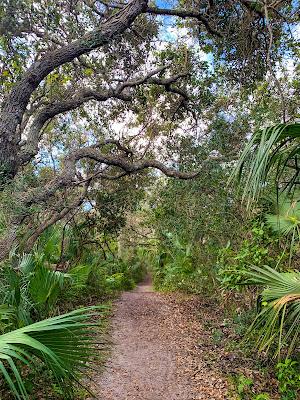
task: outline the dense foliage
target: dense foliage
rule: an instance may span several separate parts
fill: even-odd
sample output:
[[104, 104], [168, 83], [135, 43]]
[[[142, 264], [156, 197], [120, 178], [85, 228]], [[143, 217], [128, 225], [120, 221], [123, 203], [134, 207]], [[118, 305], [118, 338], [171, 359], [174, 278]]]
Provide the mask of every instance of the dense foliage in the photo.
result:
[[[82, 374], [101, 329], [96, 325], [105, 319], [105, 303], [124, 290], [130, 290], [150, 272], [157, 290], [182, 292], [213, 297], [234, 322], [236, 315], [243, 322], [249, 346], [263, 351], [264, 357], [278, 356], [277, 377], [282, 400], [296, 398], [299, 387], [298, 361], [300, 304], [299, 267], [300, 212], [299, 207], [299, 65], [299, 5], [297, 1], [130, 0], [126, 1], [60, 0], [3, 0], [0, 5], [0, 369], [1, 398], [32, 399], [35, 383], [41, 396], [77, 398]], [[239, 399], [250, 399], [252, 383], [246, 376], [235, 379]], [[268, 399], [268, 393], [260, 393], [255, 399]]]

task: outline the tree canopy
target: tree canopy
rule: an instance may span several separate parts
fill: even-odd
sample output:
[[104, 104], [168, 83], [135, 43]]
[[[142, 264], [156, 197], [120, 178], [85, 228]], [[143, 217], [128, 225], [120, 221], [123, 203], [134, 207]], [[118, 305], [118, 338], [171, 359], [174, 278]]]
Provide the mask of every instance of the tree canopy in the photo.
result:
[[[79, 337], [91, 311], [85, 308], [57, 317], [52, 316], [69, 310], [86, 295], [109, 298], [123, 289], [132, 289], [151, 264], [155, 289], [217, 295], [225, 304], [229, 295], [237, 318], [245, 318], [239, 310], [252, 304], [257, 292], [248, 286], [264, 286], [257, 302], [258, 314], [251, 328], [260, 335], [260, 350], [272, 350], [278, 338], [277, 355], [288, 345], [288, 355], [297, 347], [299, 330], [293, 320], [299, 321], [299, 224], [299, 73], [299, 1], [290, 0], [2, 0], [0, 6], [0, 350], [0, 375], [17, 398], [27, 398], [26, 367], [19, 366], [33, 353], [38, 364], [47, 365], [63, 387], [79, 378], [81, 368], [90, 355], [90, 339], [86, 348]], [[58, 336], [63, 339], [64, 346], [75, 351], [73, 361], [56, 345]], [[79, 334], [74, 343], [64, 332], [64, 326]], [[15, 348], [13, 341], [22, 334]], [[79, 361], [81, 350], [86, 358]]]
[[[163, 2], [137, 1], [53, 1], [15, 0], [2, 2], [0, 8], [0, 63], [1, 77], [0, 160], [2, 197], [10, 200], [6, 223], [10, 228], [1, 243], [2, 258], [10, 251], [7, 243], [16, 241], [21, 224], [30, 222], [30, 237], [36, 237], [47, 227], [80, 207], [93, 192], [105, 190], [106, 182], [118, 179], [125, 184], [132, 174], [151, 168], [157, 169], [168, 176], [186, 179], [201, 174], [214, 151], [219, 159], [232, 159], [241, 146], [248, 131], [266, 120], [272, 104], [272, 112], [277, 120], [293, 117], [296, 105], [289, 101], [291, 91], [299, 90], [294, 81], [289, 80], [282, 85], [285, 76], [277, 76], [278, 64], [283, 65], [297, 50], [294, 39], [297, 10], [297, 5], [288, 1], [253, 2], [249, 1], [167, 1]], [[207, 150], [189, 173], [180, 158], [178, 138], [192, 135], [198, 143], [207, 143]], [[35, 216], [43, 211], [47, 214], [36, 226]]]

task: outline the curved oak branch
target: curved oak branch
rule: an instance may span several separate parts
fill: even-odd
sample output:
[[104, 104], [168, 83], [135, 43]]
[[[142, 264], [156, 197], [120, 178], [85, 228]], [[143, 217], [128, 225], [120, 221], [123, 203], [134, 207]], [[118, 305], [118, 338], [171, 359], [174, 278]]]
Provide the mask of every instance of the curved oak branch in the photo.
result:
[[149, 72], [143, 76], [122, 82], [114, 89], [107, 90], [105, 89], [94, 90], [90, 89], [83, 89], [70, 98], [57, 102], [51, 104], [42, 109], [37, 115], [33, 121], [28, 134], [27, 140], [22, 145], [21, 152], [19, 156], [19, 164], [23, 165], [29, 162], [38, 152], [39, 147], [39, 142], [41, 138], [41, 132], [45, 124], [54, 117], [61, 114], [75, 109], [87, 102], [93, 100], [101, 102], [104, 102], [110, 99], [118, 99], [124, 101], [131, 101], [133, 96], [126, 89], [134, 88], [144, 84], [152, 84], [166, 87], [166, 91], [175, 93], [181, 96], [186, 100], [188, 100], [188, 95], [181, 89], [172, 85], [180, 79], [189, 75], [185, 72], [166, 78], [160, 78], [153, 76], [166, 70], [166, 65]]
[[25, 111], [31, 96], [42, 80], [56, 68], [75, 59], [76, 58], [106, 44], [118, 35], [122, 33], [130, 26], [137, 16], [146, 11], [148, 0], [133, 0], [109, 18], [93, 31], [89, 32], [81, 38], [72, 42], [67, 45], [45, 54], [40, 59], [33, 63], [7, 96], [0, 113], [0, 163], [2, 174], [10, 177], [14, 177], [18, 169], [18, 158], [19, 144], [21, 136], [17, 129], [22, 120]]
[[146, 11], [150, 14], [159, 15], [172, 16], [176, 16], [184, 19], [187, 18], [193, 18], [197, 20], [204, 25], [208, 33], [212, 34], [213, 36], [222, 37], [222, 34], [217, 30], [213, 27], [211, 25], [209, 22], [208, 18], [206, 17], [201, 13], [197, 11], [192, 10], [176, 9], [170, 9], [154, 7], [148, 7]]
[[128, 158], [120, 157], [103, 153], [98, 149], [105, 144], [101, 143], [100, 144], [88, 147], [81, 148], [73, 151], [64, 159], [62, 172], [54, 179], [45, 186], [43, 190], [37, 189], [31, 190], [27, 195], [23, 197], [23, 204], [27, 207], [33, 204], [41, 203], [47, 200], [55, 194], [59, 189], [70, 187], [81, 182], [76, 182], [77, 162], [83, 159], [88, 159], [104, 165], [117, 167], [127, 174], [132, 174], [146, 169], [153, 168], [159, 170], [166, 176], [185, 180], [197, 177], [200, 173], [200, 171], [189, 173], [179, 171], [173, 168], [170, 168], [161, 162], [153, 159], [137, 161], [135, 162]]

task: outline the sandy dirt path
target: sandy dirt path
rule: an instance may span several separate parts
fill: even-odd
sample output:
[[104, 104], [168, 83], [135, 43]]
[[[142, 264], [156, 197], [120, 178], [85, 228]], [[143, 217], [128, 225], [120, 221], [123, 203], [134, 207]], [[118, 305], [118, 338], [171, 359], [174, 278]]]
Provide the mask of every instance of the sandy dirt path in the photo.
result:
[[95, 387], [97, 399], [110, 400], [207, 400], [226, 399], [226, 381], [208, 368], [198, 357], [198, 332], [200, 335], [202, 329], [199, 320], [195, 320], [180, 304], [175, 295], [167, 295], [154, 292], [150, 284], [146, 282], [133, 291], [124, 293], [116, 304], [112, 325], [112, 334], [113, 346], [111, 356], [102, 375], [95, 378]]

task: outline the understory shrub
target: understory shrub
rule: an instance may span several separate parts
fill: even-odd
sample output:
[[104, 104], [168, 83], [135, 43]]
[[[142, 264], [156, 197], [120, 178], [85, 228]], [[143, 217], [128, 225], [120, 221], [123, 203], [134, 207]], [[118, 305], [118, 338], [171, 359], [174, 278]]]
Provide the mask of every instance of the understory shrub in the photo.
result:
[[240, 291], [245, 287], [244, 284], [247, 277], [247, 273], [252, 265], [260, 266], [267, 265], [275, 267], [281, 262], [285, 261], [288, 256], [283, 253], [278, 254], [278, 237], [272, 235], [264, 223], [253, 222], [250, 232], [250, 238], [244, 240], [238, 248], [234, 250], [229, 241], [226, 246], [220, 249], [217, 262], [217, 278], [223, 291], [230, 290], [235, 290]]
[[60, 388], [65, 400], [74, 398], [73, 389], [86, 365], [86, 364], [94, 349], [94, 340], [92, 335], [90, 318], [95, 312], [99, 315], [98, 308], [93, 307], [76, 310], [66, 314], [46, 319], [0, 335], [0, 392], [1, 398], [11, 398], [7, 391], [15, 398], [19, 400], [29, 400], [29, 396], [34, 388], [28, 384], [28, 374], [35, 373], [42, 365], [44, 370], [48, 370], [48, 382], [51, 377]]
[[279, 272], [267, 266], [261, 268], [253, 266], [248, 273], [248, 278], [247, 283], [264, 288], [260, 296], [260, 309], [250, 329], [249, 334], [254, 336], [259, 350], [266, 352], [270, 351], [280, 358], [285, 357], [290, 355], [298, 348], [300, 335], [300, 272]]
[[211, 271], [199, 263], [199, 259], [191, 244], [187, 245], [181, 242], [178, 238], [170, 233], [165, 234], [165, 240], [163, 248], [160, 249], [154, 261], [153, 272], [154, 285], [157, 289], [170, 291], [175, 290], [181, 290], [190, 293], [198, 294], [203, 292], [205, 287], [206, 293], [211, 285], [210, 279], [211, 277]]
[[[105, 257], [95, 248], [76, 249], [78, 242], [74, 240], [72, 229], [66, 232], [63, 245], [61, 234], [53, 228], [44, 234], [31, 253], [20, 255], [16, 251], [12, 252], [10, 258], [1, 265], [0, 272], [0, 381], [6, 381], [5, 390], [18, 399], [28, 399], [28, 394], [33, 390], [30, 380], [36, 378], [36, 371], [39, 370], [38, 376], [45, 380], [51, 390], [51, 384], [62, 398], [74, 398], [73, 389], [91, 353], [92, 337], [88, 330], [90, 325], [87, 320], [91, 314], [90, 309], [82, 308], [69, 314], [57, 315], [74, 309], [74, 304], [96, 304], [115, 295], [120, 291], [132, 289], [146, 274], [146, 264], [143, 259], [143, 251], [139, 250], [121, 259], [112, 254]], [[62, 247], [65, 252], [62, 257]], [[92, 296], [96, 297], [90, 302]]]
[[[95, 295], [103, 298], [114, 295], [114, 294], [123, 290], [131, 290], [138, 282], [142, 281], [146, 273], [147, 268], [143, 260], [139, 256], [135, 256], [128, 259], [122, 259], [108, 255], [104, 261], [98, 254], [92, 254], [90, 253], [88, 257], [82, 260], [84, 264], [80, 264], [70, 269], [69, 274], [72, 279], [68, 289], [68, 296], [78, 297], [83, 296], [88, 292], [91, 297]], [[74, 284], [76, 289], [74, 292]]]
[[300, 366], [298, 361], [290, 359], [286, 359], [282, 362], [278, 363], [276, 367], [277, 373], [277, 377], [279, 384], [279, 391], [281, 395], [281, 400], [294, 400], [298, 399], [298, 396], [300, 392]]

